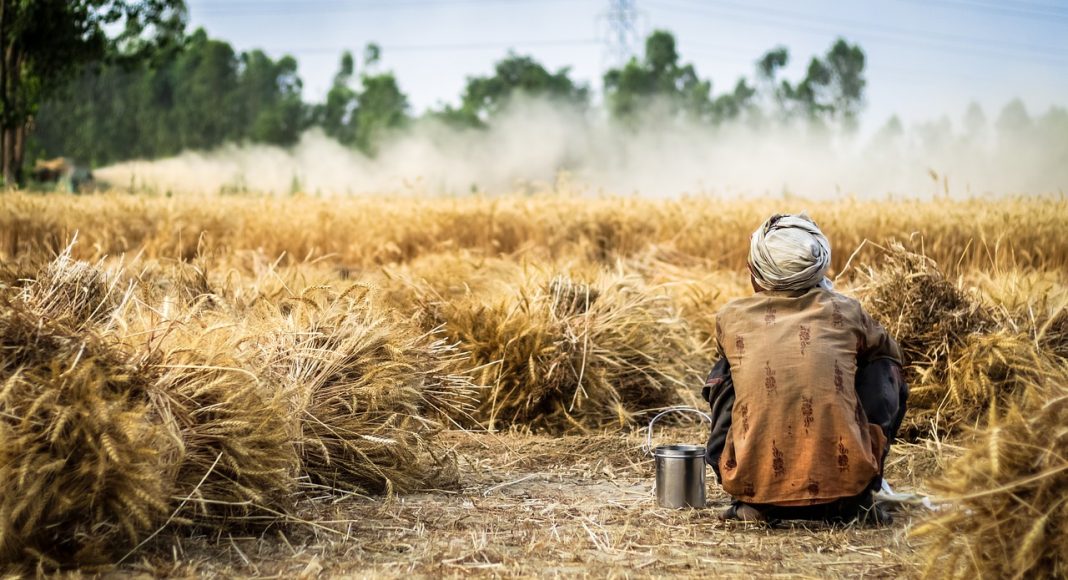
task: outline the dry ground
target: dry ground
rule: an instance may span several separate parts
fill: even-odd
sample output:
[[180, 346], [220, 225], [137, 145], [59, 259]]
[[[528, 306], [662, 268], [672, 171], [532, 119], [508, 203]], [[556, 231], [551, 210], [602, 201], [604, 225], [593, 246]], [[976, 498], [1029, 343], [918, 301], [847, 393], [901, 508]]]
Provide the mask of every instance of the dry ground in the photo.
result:
[[[914, 555], [905, 536], [914, 511], [897, 511], [894, 525], [879, 530], [794, 524], [773, 528], [721, 523], [714, 514], [728, 502], [710, 475], [708, 510], [671, 510], [658, 508], [653, 500], [653, 463], [642, 455], [640, 434], [554, 437], [529, 435], [452, 432], [445, 435], [460, 458], [462, 475], [456, 488], [388, 499], [353, 498], [309, 503], [300, 512], [307, 521], [242, 536], [166, 531], [118, 570], [122, 574], [175, 576], [388, 577], [553, 577], [725, 576], [730, 577], [899, 577], [912, 574]], [[922, 490], [922, 482], [951, 451], [930, 446], [898, 446], [888, 463], [891, 482], [901, 490]], [[694, 427], [666, 432], [660, 439], [699, 442], [703, 433]]]

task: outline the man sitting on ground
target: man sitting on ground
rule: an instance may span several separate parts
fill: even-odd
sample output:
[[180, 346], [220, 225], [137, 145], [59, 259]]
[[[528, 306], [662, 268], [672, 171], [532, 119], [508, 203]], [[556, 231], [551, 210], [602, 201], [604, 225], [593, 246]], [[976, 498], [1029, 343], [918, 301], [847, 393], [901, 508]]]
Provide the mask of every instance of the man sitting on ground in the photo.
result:
[[872, 320], [857, 301], [835, 292], [826, 276], [831, 254], [828, 239], [806, 214], [771, 216], [752, 236], [748, 263], [755, 295], [730, 302], [717, 314], [716, 331], [720, 357], [703, 389], [712, 409], [713, 427], [705, 457], [734, 501], [720, 517], [750, 521], [801, 519], [843, 522], [860, 519], [872, 523], [889, 523], [890, 517], [873, 505], [872, 492], [881, 486], [884, 461], [904, 414], [907, 391], [901, 372], [902, 351], [881, 325]]

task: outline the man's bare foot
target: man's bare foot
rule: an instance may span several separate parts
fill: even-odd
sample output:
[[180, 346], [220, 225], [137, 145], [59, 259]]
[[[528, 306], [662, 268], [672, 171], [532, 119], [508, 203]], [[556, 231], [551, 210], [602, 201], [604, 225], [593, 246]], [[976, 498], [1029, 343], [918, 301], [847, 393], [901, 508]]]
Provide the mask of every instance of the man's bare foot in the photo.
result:
[[760, 522], [766, 522], [766, 518], [762, 512], [750, 505], [743, 503], [736, 503], [727, 508], [718, 515], [719, 519], [725, 521]]

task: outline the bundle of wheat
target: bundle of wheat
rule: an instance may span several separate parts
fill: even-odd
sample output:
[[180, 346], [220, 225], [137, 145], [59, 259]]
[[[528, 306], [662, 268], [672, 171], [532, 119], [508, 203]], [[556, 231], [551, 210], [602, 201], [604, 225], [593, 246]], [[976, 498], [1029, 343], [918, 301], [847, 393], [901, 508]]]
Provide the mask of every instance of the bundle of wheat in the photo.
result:
[[523, 280], [530, 266], [512, 260], [479, 257], [466, 253], [425, 255], [404, 266], [383, 269], [377, 296], [384, 304], [414, 318], [425, 327], [433, 328], [445, 323], [442, 307], [454, 300], [461, 300], [470, 295], [494, 295], [508, 292]]
[[627, 262], [627, 267], [641, 275], [644, 280], [667, 290], [678, 307], [681, 316], [689, 323], [707, 359], [711, 357], [715, 348], [715, 320], [718, 310], [731, 300], [751, 295], [753, 291], [750, 282], [750, 274], [746, 269], [734, 270], [717, 270], [711, 264], [684, 258], [663, 248], [654, 248], [646, 255]]
[[[902, 348], [911, 389], [908, 425], [912, 428], [926, 429], [936, 414], [938, 427], [947, 426], [962, 418], [973, 418], [991, 397], [1007, 386], [1005, 376], [998, 376], [1005, 368], [993, 362], [1018, 357], [1027, 358], [1020, 349], [1019, 339], [1004, 332], [991, 338], [975, 338], [983, 333], [992, 334], [999, 328], [995, 318], [988, 307], [950, 282], [934, 262], [925, 256], [911, 252], [895, 242], [882, 254], [879, 268], [868, 267], [862, 274], [862, 284], [855, 288], [867, 311], [885, 326]], [[976, 383], [977, 371], [970, 363], [987, 359], [985, 368], [992, 373]]]
[[490, 387], [482, 392], [475, 418], [490, 429], [513, 425], [553, 431], [618, 428], [633, 424], [637, 412], [677, 403], [679, 389], [694, 377], [691, 361], [696, 349], [689, 328], [678, 315], [666, 293], [645, 285], [637, 278], [608, 273], [596, 275], [591, 283], [580, 282], [566, 275], [549, 277], [537, 272], [525, 272], [515, 284], [507, 284], [497, 292], [472, 292], [435, 304], [448, 335], [470, 354], [471, 366], [480, 369], [479, 383]]
[[1041, 396], [1032, 397], [1019, 406], [1011, 405], [1003, 416], [992, 407], [986, 429], [980, 433], [967, 453], [952, 465], [936, 487], [951, 502], [912, 532], [922, 541], [927, 557], [923, 571], [927, 577], [982, 578], [1008, 578], [1065, 577], [1068, 573], [1068, 497], [1063, 493], [1068, 481], [1068, 460], [1064, 452], [1068, 443], [1068, 368], [1063, 362], [1058, 368], [1047, 369], [1047, 377], [1033, 385], [1032, 392]]
[[902, 348], [908, 363], [917, 372], [937, 366], [943, 361], [952, 347], [969, 334], [993, 327], [993, 319], [986, 308], [947, 279], [936, 263], [925, 256], [911, 252], [895, 242], [881, 255], [877, 268], [868, 267], [862, 274], [865, 279], [855, 290], [861, 297], [866, 310], [875, 318], [883, 323]]
[[1030, 336], [1039, 347], [1052, 356], [1068, 357], [1068, 272], [1056, 271], [1014, 271], [992, 274], [986, 272], [970, 276], [995, 307], [994, 311], [1003, 327], [1016, 329]]
[[[1015, 394], [1021, 394], [1036, 380], [1042, 377], [1052, 362], [1051, 357], [1038, 346], [1033, 338], [1023, 333], [1001, 329], [988, 333], [966, 335], [947, 357], [942, 384], [937, 389], [937, 396], [941, 397], [940, 405], [957, 413], [973, 417], [981, 412], [988, 404]], [[921, 404], [929, 400], [924, 398], [935, 394], [930, 384], [921, 384], [914, 389]]]
[[[129, 355], [96, 333], [84, 320], [51, 310], [45, 315], [9, 292], [0, 299], [0, 421], [3, 425], [0, 452], [0, 562], [36, 561], [50, 567], [70, 564], [87, 565], [108, 562], [110, 551], [122, 542], [135, 542], [166, 513], [170, 486], [160, 466], [170, 442], [151, 416], [148, 393], [151, 376], [145, 369], [129, 363]], [[45, 304], [59, 304], [45, 295]]]
[[242, 342], [251, 338], [233, 323], [203, 321], [149, 335], [143, 351], [152, 353], [152, 366], [157, 373], [151, 391], [154, 409], [165, 421], [178, 445], [178, 454], [171, 467], [179, 520], [187, 524], [214, 525], [254, 523], [255, 518], [285, 513], [291, 505], [296, 484], [298, 458], [292, 437], [293, 427], [284, 393], [268, 384], [256, 373]]
[[1042, 323], [1037, 332], [1039, 343], [1053, 355], [1063, 358], [1068, 358], [1068, 305], [1062, 305]]
[[191, 315], [203, 307], [216, 306], [220, 301], [216, 291], [209, 279], [209, 266], [205, 263], [193, 263], [177, 260], [151, 260], [139, 265], [137, 274], [138, 292], [153, 303], [158, 303], [169, 314], [173, 311], [180, 311]]
[[468, 377], [454, 373], [458, 354], [453, 346], [380, 313], [361, 287], [339, 294], [328, 289], [312, 289], [286, 304], [269, 323], [272, 327], [261, 353], [263, 366], [285, 393], [298, 426], [296, 436], [302, 468], [311, 485], [360, 493], [405, 492], [443, 483], [454, 475], [454, 458], [433, 442], [434, 435], [441, 430], [443, 417], [463, 415], [471, 392]]
[[121, 276], [116, 272], [108, 272], [101, 263], [93, 264], [73, 259], [72, 254], [75, 244], [73, 240], [63, 251], [37, 274], [34, 279], [25, 281], [23, 299], [32, 304], [33, 308], [46, 316], [68, 316], [72, 319], [86, 323], [102, 323], [108, 321], [130, 296], [130, 288], [120, 286]]

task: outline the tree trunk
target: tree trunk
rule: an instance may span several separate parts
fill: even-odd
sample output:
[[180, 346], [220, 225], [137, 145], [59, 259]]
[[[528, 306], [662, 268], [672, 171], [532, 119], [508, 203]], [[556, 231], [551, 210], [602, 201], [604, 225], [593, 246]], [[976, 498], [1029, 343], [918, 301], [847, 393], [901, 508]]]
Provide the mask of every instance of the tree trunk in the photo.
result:
[[[22, 184], [22, 160], [25, 142], [23, 138], [27, 121], [19, 115], [13, 115], [7, 119], [12, 140], [10, 148], [9, 169], [5, 176], [6, 183], [12, 186], [18, 186]], [[23, 58], [22, 53], [16, 53], [15, 58], [9, 63], [10, 67], [11, 79], [9, 83], [9, 88], [11, 95], [9, 102], [18, 106], [21, 73]]]
[[11, 131], [5, 127], [0, 135], [0, 171], [3, 171], [3, 185], [7, 186], [11, 185], [11, 180], [12, 176], [9, 170], [11, 167]]
[[18, 106], [21, 65], [23, 56], [12, 41], [8, 41], [3, 56], [3, 66], [4, 70], [2, 103], [3, 111], [2, 123], [3, 127], [2, 166], [4, 184], [8, 187], [15, 187], [19, 185], [21, 169], [20, 165], [24, 144], [21, 135], [25, 122], [19, 115]]
[[8, 96], [8, 87], [7, 78], [9, 69], [7, 60], [9, 52], [8, 50], [7, 17], [8, 0], [0, 0], [0, 175], [2, 175], [5, 186], [11, 183], [11, 176], [9, 172], [10, 162], [9, 150], [11, 140], [9, 132], [10, 104]]
[[21, 185], [23, 182], [23, 164], [25, 148], [25, 138], [28, 128], [28, 124], [24, 123], [14, 129], [14, 139], [12, 155], [12, 176], [14, 181], [11, 183]]

